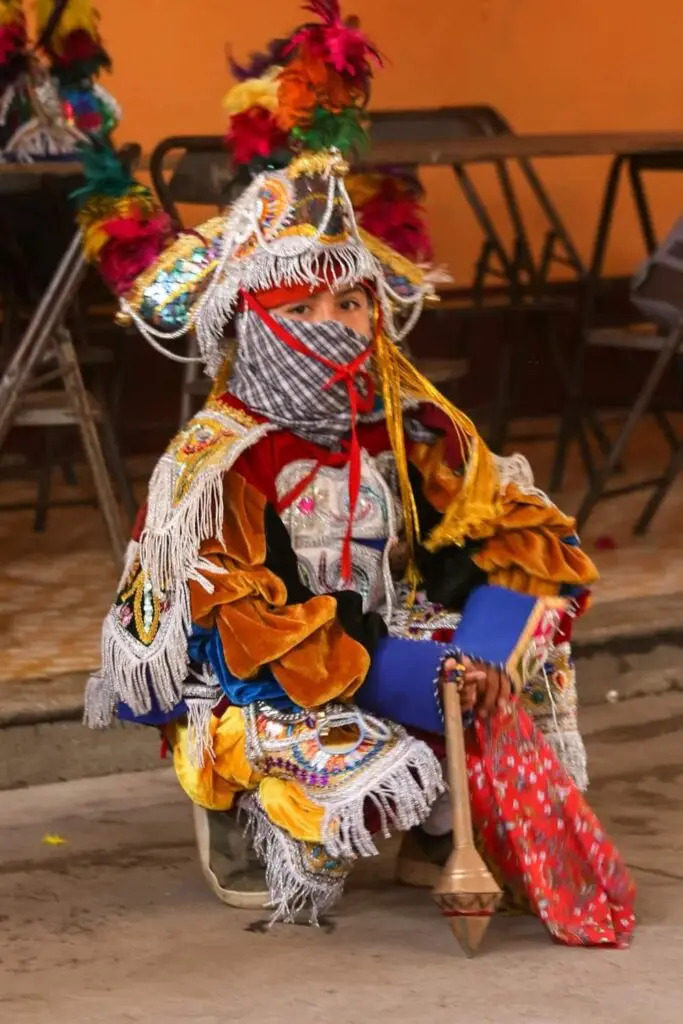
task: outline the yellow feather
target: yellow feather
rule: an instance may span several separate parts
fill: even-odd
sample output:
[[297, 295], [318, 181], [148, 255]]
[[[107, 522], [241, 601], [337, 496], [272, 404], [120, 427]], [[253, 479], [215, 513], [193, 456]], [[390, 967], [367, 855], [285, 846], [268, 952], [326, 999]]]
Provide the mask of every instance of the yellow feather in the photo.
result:
[[237, 84], [231, 88], [223, 99], [222, 106], [230, 116], [234, 116], [247, 110], [257, 106], [273, 112], [278, 108], [278, 86], [277, 77], [281, 69], [277, 67], [273, 67], [265, 75], [257, 79], [251, 79]]

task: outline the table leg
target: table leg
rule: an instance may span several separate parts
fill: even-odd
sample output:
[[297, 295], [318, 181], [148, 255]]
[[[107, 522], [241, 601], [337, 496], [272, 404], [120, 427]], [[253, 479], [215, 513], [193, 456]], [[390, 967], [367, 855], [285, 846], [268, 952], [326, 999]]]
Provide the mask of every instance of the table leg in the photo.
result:
[[[566, 263], [574, 269], [579, 279], [584, 279], [587, 271], [583, 261], [565, 227], [549, 194], [544, 187], [534, 167], [528, 159], [519, 159], [518, 164], [536, 199], [551, 226], [551, 235], [560, 240], [567, 256]], [[551, 250], [549, 254], [549, 261], [553, 259]]]
[[496, 255], [500, 263], [502, 274], [508, 285], [515, 298], [519, 288], [517, 269], [514, 263], [510, 258], [489, 214], [465, 168], [459, 164], [453, 164], [453, 171], [467, 201], [470, 206], [490, 248]]
[[582, 395], [588, 332], [594, 315], [596, 299], [615, 208], [625, 157], [617, 155], [612, 162], [605, 189], [591, 263], [582, 304], [582, 325], [568, 382], [568, 399], [560, 427], [556, 452], [551, 474], [551, 491], [560, 491], [564, 481], [569, 446], [574, 439], [578, 441], [585, 466], [590, 478], [594, 477], [593, 462], [583, 427]]

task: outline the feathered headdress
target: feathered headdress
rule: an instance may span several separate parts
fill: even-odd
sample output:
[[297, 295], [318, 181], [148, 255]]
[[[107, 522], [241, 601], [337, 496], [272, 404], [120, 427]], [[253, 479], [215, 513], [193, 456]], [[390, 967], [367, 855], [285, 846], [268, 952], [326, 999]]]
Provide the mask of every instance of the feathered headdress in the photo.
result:
[[26, 74], [29, 65], [28, 42], [26, 20], [21, 0], [0, 0], [0, 153], [21, 122], [22, 110], [19, 91], [17, 87], [20, 78]]
[[77, 147], [92, 138], [107, 138], [120, 119], [120, 110], [115, 102], [96, 80], [101, 70], [110, 67], [109, 58], [101, 43], [98, 30], [98, 16], [89, 0], [36, 0], [38, 37], [34, 45], [29, 45], [21, 0], [0, 0], [0, 151], [5, 159], [20, 161], [73, 156]]
[[252, 172], [285, 166], [298, 150], [336, 149], [344, 155], [366, 143], [362, 114], [368, 99], [373, 67], [381, 64], [379, 53], [361, 32], [355, 18], [342, 19], [338, 0], [313, 0], [303, 8], [321, 20], [301, 26], [288, 40], [277, 39], [271, 43], [264, 54], [253, 55], [246, 66], [230, 63], [238, 82], [225, 97], [224, 106], [230, 117], [226, 142], [234, 167], [248, 167]]
[[66, 121], [87, 136], [106, 137], [113, 131], [120, 119], [120, 109], [108, 92], [103, 89], [98, 80], [101, 72], [111, 70], [111, 60], [102, 42], [99, 29], [100, 16], [90, 0], [36, 0], [36, 10], [38, 34], [37, 47], [48, 61], [51, 74], [57, 82]]
[[[473, 536], [495, 515], [496, 473], [492, 458], [470, 420], [426, 381], [396, 345], [415, 323], [429, 289], [423, 269], [359, 227], [346, 183], [348, 168], [345, 157], [357, 151], [365, 139], [364, 118], [373, 66], [379, 63], [378, 51], [366, 40], [354, 19], [342, 20], [337, 0], [313, 0], [305, 9], [320, 18], [299, 28], [287, 43], [272, 44], [267, 58], [251, 58], [260, 75], [250, 79], [241, 68], [240, 79], [224, 100], [230, 119], [227, 139], [233, 162], [258, 172], [226, 214], [176, 238], [130, 287], [132, 270], [127, 260], [113, 259], [125, 244], [114, 231], [113, 206], [101, 214], [98, 196], [92, 191], [81, 213], [87, 251], [101, 260], [109, 252], [109, 268], [121, 265], [125, 273], [110, 283], [121, 297], [121, 310], [157, 348], [193, 330], [209, 374], [217, 377], [226, 357], [225, 328], [237, 309], [242, 294], [291, 285], [315, 286], [332, 279], [339, 288], [362, 282], [372, 287], [377, 298], [375, 357], [402, 494], [409, 547], [420, 533], [407, 469], [402, 414], [404, 399], [432, 401], [447, 414], [461, 442], [466, 468], [460, 495], [428, 543], [435, 548]], [[167, 239], [167, 225], [148, 205], [146, 196], [141, 212], [133, 214], [150, 252]], [[121, 211], [139, 202], [135, 184], [119, 182]]]
[[0, 102], [3, 93], [7, 86], [14, 82], [18, 75], [26, 71], [28, 66], [28, 44], [26, 20], [23, 8], [22, 0], [0, 0]]

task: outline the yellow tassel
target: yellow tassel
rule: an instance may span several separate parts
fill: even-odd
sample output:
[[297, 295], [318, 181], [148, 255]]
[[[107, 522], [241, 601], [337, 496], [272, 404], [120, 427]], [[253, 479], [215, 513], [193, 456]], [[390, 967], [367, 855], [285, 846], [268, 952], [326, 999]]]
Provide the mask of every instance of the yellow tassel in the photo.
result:
[[461, 447], [464, 467], [463, 483], [457, 498], [446, 511], [441, 521], [424, 543], [428, 550], [436, 551], [449, 544], [462, 545], [467, 538], [475, 539], [484, 532], [488, 524], [500, 515], [499, 478], [492, 455], [470, 419], [453, 405], [434, 387], [381, 331], [376, 331], [375, 358], [383, 396], [387, 428], [395, 458], [400, 492], [403, 503], [406, 538], [409, 554], [408, 581], [414, 589], [419, 577], [415, 563], [415, 546], [420, 540], [418, 516], [409, 476], [405, 446], [402, 405], [405, 398], [431, 403], [445, 414], [453, 425]]
[[[74, 31], [84, 30], [95, 39], [98, 35], [98, 28], [99, 14], [94, 8], [91, 0], [69, 0], [61, 17], [55, 35], [55, 40], [62, 39]], [[54, 0], [36, 0], [36, 15], [38, 31], [42, 31], [54, 8]]]

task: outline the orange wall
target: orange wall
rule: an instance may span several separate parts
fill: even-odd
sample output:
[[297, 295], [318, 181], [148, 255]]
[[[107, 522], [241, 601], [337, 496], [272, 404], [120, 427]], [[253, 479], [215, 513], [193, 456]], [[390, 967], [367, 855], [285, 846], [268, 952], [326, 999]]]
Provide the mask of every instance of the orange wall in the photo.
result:
[[[486, 102], [497, 106], [520, 132], [683, 128], [683, 17], [678, 0], [590, 0], [359, 0], [350, 5], [387, 57], [387, 67], [376, 78], [373, 103], [377, 107], [419, 107]], [[276, 34], [284, 34], [301, 19], [296, 0], [99, 0], [104, 38], [114, 59], [114, 75], [106, 82], [125, 109], [120, 138], [140, 141], [146, 150], [165, 134], [221, 132], [225, 121], [219, 103], [229, 84], [225, 51], [229, 43], [241, 57]], [[538, 162], [541, 172], [583, 253], [590, 248], [607, 161], [594, 158]], [[426, 174], [430, 219], [438, 254], [462, 279], [468, 276], [478, 239], [477, 229], [448, 172], [439, 170]], [[623, 202], [609, 257], [610, 269], [628, 272], [643, 255], [629, 202]], [[660, 227], [664, 228], [683, 207], [683, 176], [658, 181], [653, 190]], [[496, 207], [490, 169], [479, 168], [475, 174]], [[538, 228], [538, 216], [529, 201], [529, 222]]]

